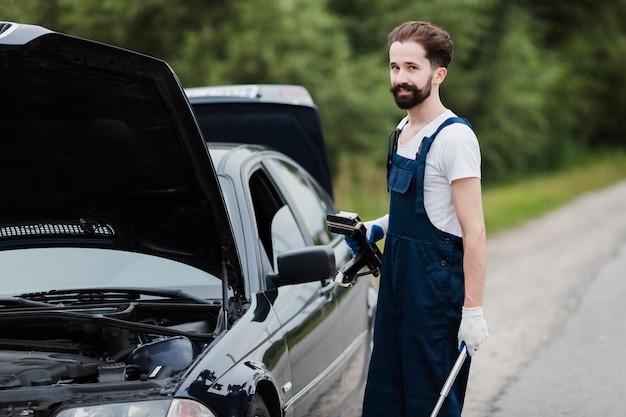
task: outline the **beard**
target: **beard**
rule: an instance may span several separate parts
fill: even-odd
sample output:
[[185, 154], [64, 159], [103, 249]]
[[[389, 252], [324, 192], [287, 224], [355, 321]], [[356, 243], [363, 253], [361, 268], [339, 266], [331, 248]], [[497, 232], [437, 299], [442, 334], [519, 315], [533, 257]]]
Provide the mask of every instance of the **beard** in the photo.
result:
[[[402, 109], [410, 109], [422, 103], [430, 96], [432, 88], [432, 74], [424, 87], [420, 89], [413, 85], [407, 84], [396, 84], [388, 90], [393, 94], [397, 106]], [[412, 92], [408, 95], [399, 95], [400, 88]]]

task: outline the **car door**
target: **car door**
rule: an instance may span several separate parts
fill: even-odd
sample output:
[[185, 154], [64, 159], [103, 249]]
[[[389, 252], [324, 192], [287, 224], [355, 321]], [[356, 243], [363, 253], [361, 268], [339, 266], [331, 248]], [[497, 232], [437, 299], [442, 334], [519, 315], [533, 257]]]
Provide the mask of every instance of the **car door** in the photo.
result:
[[[320, 399], [331, 390], [331, 381], [340, 377], [336, 364], [343, 349], [342, 331], [339, 311], [336, 299], [336, 288], [329, 280], [315, 282], [281, 287], [265, 291], [282, 325], [289, 352], [292, 378], [289, 386], [282, 388], [289, 390], [291, 395], [286, 394], [287, 401], [285, 405], [286, 413], [296, 416], [322, 416], [328, 414], [327, 407], [320, 407]], [[278, 189], [275, 181], [267, 170], [260, 166], [251, 173], [249, 181], [250, 193], [262, 255], [276, 273], [276, 257], [289, 249], [302, 247], [312, 244], [312, 239], [308, 234], [306, 227], [296, 217], [283, 192]], [[331, 402], [328, 406], [335, 408], [337, 404]]]
[[[333, 393], [329, 397], [351, 398], [354, 403], [342, 402], [340, 413], [344, 413], [346, 408], [360, 406], [361, 398], [357, 394], [362, 392], [369, 363], [373, 323], [377, 296], [376, 284], [373, 275], [364, 275], [350, 288], [335, 286], [334, 294], [339, 305], [340, 315], [340, 322], [335, 323], [335, 329], [341, 328], [341, 339], [343, 347], [341, 355], [342, 361], [335, 364], [342, 374], [341, 381], [333, 386]], [[326, 223], [327, 214], [336, 212], [332, 199], [307, 173], [281, 158], [265, 159], [265, 161], [285, 185], [290, 203], [294, 208], [315, 244], [327, 244], [334, 248], [337, 267], [343, 266], [352, 256], [351, 252], [341, 236], [329, 232]], [[325, 402], [332, 402], [332, 399], [325, 398]]]

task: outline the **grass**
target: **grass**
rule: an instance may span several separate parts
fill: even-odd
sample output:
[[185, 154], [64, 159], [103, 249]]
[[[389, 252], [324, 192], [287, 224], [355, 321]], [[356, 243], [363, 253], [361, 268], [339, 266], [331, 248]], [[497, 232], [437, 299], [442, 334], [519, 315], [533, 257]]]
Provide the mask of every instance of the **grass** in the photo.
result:
[[535, 177], [509, 184], [488, 188], [483, 191], [483, 200], [486, 228], [490, 234], [509, 228], [517, 226], [531, 219], [536, 218], [573, 200], [584, 193], [604, 188], [626, 178], [626, 153], [598, 157], [580, 166], [562, 171]]
[[[570, 202], [582, 194], [604, 188], [626, 178], [626, 152], [617, 152], [609, 155], [597, 155], [575, 167], [557, 172], [534, 176], [526, 179], [484, 188], [483, 193], [483, 201], [486, 227], [489, 235], [524, 223]], [[335, 181], [335, 197], [338, 209], [358, 213], [362, 219], [367, 220], [381, 216], [388, 211], [388, 195], [386, 187], [386, 172], [374, 170], [358, 158], [342, 161], [340, 171]]]

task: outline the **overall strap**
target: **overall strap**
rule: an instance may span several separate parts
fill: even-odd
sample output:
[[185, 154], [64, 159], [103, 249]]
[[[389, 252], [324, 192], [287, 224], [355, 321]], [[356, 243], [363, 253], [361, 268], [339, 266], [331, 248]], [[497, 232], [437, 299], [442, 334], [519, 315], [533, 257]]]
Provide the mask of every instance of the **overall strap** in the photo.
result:
[[[467, 125], [471, 128], [471, 125], [467, 119], [459, 117], [452, 117], [445, 120], [430, 137], [425, 137], [419, 147], [416, 159], [418, 159], [422, 149], [424, 149], [424, 158], [436, 136], [437, 136], [442, 129], [453, 123], [459, 123]], [[387, 176], [387, 180], [389, 180], [389, 171], [392, 159], [397, 150], [400, 133], [402, 129], [400, 128], [396, 128], [390, 133], [388, 140]], [[419, 185], [423, 186], [423, 175]]]
[[416, 156], [417, 167], [416, 178], [416, 188], [417, 192], [416, 205], [416, 214], [426, 214], [424, 203], [424, 177], [426, 160], [426, 156], [433, 142], [442, 129], [452, 124], [457, 123], [465, 124], [471, 128], [471, 124], [465, 118], [457, 117], [452, 117], [445, 120], [436, 130], [431, 136], [424, 138]]
[[[455, 123], [459, 123], [464, 124], [470, 127], [472, 127], [468, 120], [464, 118], [458, 117], [452, 117], [445, 120], [436, 130], [430, 137], [425, 137], [422, 142], [418, 150], [418, 156], [424, 150], [423, 154], [425, 155], [428, 151], [432, 143], [441, 130], [450, 125]], [[419, 157], [416, 155], [416, 159]]]
[[[388, 147], [387, 170], [387, 185], [389, 180], [389, 172], [391, 167], [392, 159], [395, 154], [397, 150], [398, 142], [401, 129], [396, 128], [390, 135], [388, 139]], [[386, 190], [389, 191], [389, 186]]]

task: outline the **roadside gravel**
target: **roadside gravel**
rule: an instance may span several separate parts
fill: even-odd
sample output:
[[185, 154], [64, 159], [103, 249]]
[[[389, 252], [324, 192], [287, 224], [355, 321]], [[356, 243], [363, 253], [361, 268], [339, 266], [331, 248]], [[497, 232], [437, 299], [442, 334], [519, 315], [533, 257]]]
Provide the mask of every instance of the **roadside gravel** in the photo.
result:
[[473, 359], [463, 417], [489, 417], [490, 407], [509, 382], [532, 359], [533, 355], [550, 337], [555, 328], [579, 303], [585, 287], [598, 271], [626, 241], [626, 180], [604, 189], [586, 194], [567, 205], [521, 227], [490, 237], [488, 243], [488, 268], [484, 304], [490, 336]]

